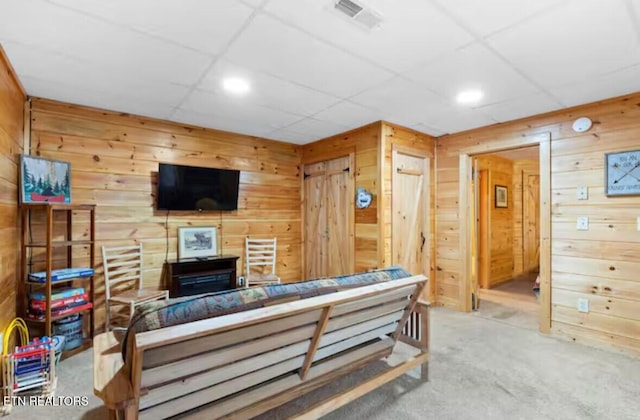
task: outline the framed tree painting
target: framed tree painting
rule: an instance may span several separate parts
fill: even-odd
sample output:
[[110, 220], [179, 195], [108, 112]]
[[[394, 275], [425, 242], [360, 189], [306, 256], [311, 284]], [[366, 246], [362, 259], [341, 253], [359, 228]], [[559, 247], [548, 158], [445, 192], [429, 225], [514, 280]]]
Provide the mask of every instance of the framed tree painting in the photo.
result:
[[21, 182], [20, 199], [20, 203], [71, 203], [70, 169], [70, 163], [26, 155], [20, 155], [20, 178]]

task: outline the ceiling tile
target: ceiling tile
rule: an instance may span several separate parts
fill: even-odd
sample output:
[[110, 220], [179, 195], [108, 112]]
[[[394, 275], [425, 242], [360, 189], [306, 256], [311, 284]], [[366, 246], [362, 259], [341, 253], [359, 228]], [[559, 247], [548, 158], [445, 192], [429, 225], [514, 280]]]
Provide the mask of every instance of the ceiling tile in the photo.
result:
[[72, 0], [49, 0], [53, 3], [76, 10], [165, 39], [177, 44], [212, 54], [218, 54], [223, 51], [226, 46], [253, 13], [253, 9], [235, 0], [183, 0], [179, 1], [171, 0], [120, 0], [98, 1]]
[[640, 63], [640, 45], [622, 0], [609, 0], [606, 8], [601, 0], [581, 0], [568, 3], [545, 14], [489, 38], [488, 42], [507, 59], [547, 89], [572, 83], [578, 77], [588, 78]]
[[193, 111], [203, 115], [208, 115], [218, 117], [222, 119], [227, 118], [231, 120], [243, 121], [247, 124], [255, 123], [256, 125], [268, 127], [270, 131], [286, 126], [300, 119], [301, 116], [249, 103], [240, 98], [229, 98], [225, 95], [196, 90], [192, 92], [182, 106], [180, 107], [182, 111]]
[[271, 132], [267, 138], [284, 141], [300, 145], [309, 143], [316, 140], [320, 140], [320, 137], [313, 137], [306, 133], [300, 133], [292, 131], [285, 129], [281, 129]]
[[636, 65], [628, 68], [586, 80], [552, 89], [551, 92], [562, 100], [565, 105], [572, 106], [584, 104], [630, 93], [640, 91], [640, 65]]
[[297, 30], [287, 26], [269, 17], [261, 15], [255, 18], [250, 26], [231, 47], [225, 56], [229, 61], [273, 75], [280, 78], [340, 97], [347, 97], [371, 86], [391, 76], [391, 74]]
[[[351, 102], [379, 111], [383, 119], [389, 120], [404, 125], [408, 125], [420, 122], [425, 122], [430, 110], [445, 105], [441, 98], [418, 84], [400, 77], [397, 77], [387, 82], [379, 85], [355, 96], [350, 99]], [[428, 123], [438, 127], [437, 123], [433, 121], [429, 121]], [[402, 118], [402, 122], [397, 120]]]
[[311, 118], [305, 118], [285, 127], [286, 131], [297, 132], [302, 134], [306, 134], [311, 138], [323, 138], [349, 130], [349, 127], [328, 121], [322, 121]]
[[503, 122], [551, 111], [563, 108], [548, 95], [544, 93], [538, 93], [494, 104], [492, 104], [478, 108], [485, 114], [491, 117], [498, 122]]
[[[31, 0], [27, 2], [13, 1], [9, 7], [5, 7], [0, 15], [0, 41], [16, 41], [25, 46], [39, 48], [91, 62], [94, 66], [102, 66], [129, 74], [132, 78], [147, 78], [164, 80], [168, 82], [189, 85], [198, 80], [212, 60], [206, 55], [182, 48], [139, 33], [124, 29], [120, 26], [108, 24], [100, 20], [45, 2]], [[40, 60], [31, 65], [47, 68], [48, 62]]]
[[[40, 80], [43, 84], [45, 80], [50, 86], [47, 90], [55, 99], [61, 95], [67, 95], [76, 88], [81, 89], [86, 92], [90, 91], [107, 93], [109, 95], [117, 95], [135, 101], [141, 101], [170, 107], [174, 107], [179, 104], [189, 91], [187, 87], [157, 80], [141, 78], [133, 78], [129, 73], [125, 73], [117, 69], [108, 69], [77, 58], [66, 56], [32, 47], [28, 48], [12, 42], [5, 42], [3, 45], [15, 69], [22, 78], [30, 78]], [[25, 82], [25, 89], [32, 95], [41, 95], [31, 91]], [[38, 62], [47, 64], [42, 66], [33, 66]], [[87, 96], [86, 100], [96, 100]], [[84, 100], [76, 103], [83, 104]]]
[[420, 122], [425, 125], [436, 129], [446, 133], [452, 133], [494, 124], [496, 121], [479, 110], [473, 110], [468, 108], [446, 105], [433, 106], [426, 110], [424, 116]]
[[419, 83], [442, 96], [445, 100], [453, 102], [458, 92], [469, 89], [481, 89], [485, 95], [479, 105], [494, 103], [536, 92], [537, 90], [532, 84], [497, 57], [488, 49], [479, 43], [475, 43], [443, 56], [438, 60], [404, 74], [404, 76]]
[[383, 20], [382, 25], [374, 30], [369, 30], [358, 25], [332, 7], [335, 1], [297, 0], [294, 8], [291, 0], [270, 0], [265, 7], [266, 11], [289, 23], [324, 39], [361, 57], [365, 57], [383, 67], [398, 72], [414, 67], [419, 63], [432, 59], [444, 52], [458, 47], [472, 41], [471, 36], [456, 25], [429, 2], [422, 0], [404, 0], [400, 2], [393, 2], [386, 0], [363, 0], [358, 2], [380, 14]]
[[513, 25], [525, 19], [548, 9], [551, 7], [559, 5], [562, 1], [556, 0], [516, 1], [512, 0], [440, 0], [439, 3], [455, 16], [460, 19], [470, 28], [482, 37]]
[[30, 96], [49, 99], [52, 98], [63, 102], [113, 111], [161, 119], [168, 119], [174, 110], [174, 105], [157, 102], [143, 96], [136, 98], [132, 98], [124, 96], [116, 92], [108, 91], [99, 91], [75, 85], [56, 82], [26, 76], [21, 78], [22, 82]]
[[314, 115], [313, 118], [318, 120], [334, 122], [349, 127], [357, 127], [383, 119], [383, 114], [379, 111], [361, 106], [348, 101], [343, 101], [332, 106]]
[[171, 121], [224, 131], [253, 136], [276, 139], [268, 136], [273, 130], [271, 124], [250, 119], [235, 118], [233, 117], [199, 113], [192, 110], [178, 109], [174, 113], [170, 118]]
[[220, 60], [205, 77], [199, 87], [204, 90], [219, 93], [225, 95], [220, 87], [222, 80], [226, 77], [241, 77], [247, 79], [251, 86], [251, 91], [241, 99], [254, 104], [302, 115], [308, 116], [326, 108], [340, 100], [336, 97], [301, 86], [254, 70], [250, 70], [244, 67], [235, 65], [225, 60]]

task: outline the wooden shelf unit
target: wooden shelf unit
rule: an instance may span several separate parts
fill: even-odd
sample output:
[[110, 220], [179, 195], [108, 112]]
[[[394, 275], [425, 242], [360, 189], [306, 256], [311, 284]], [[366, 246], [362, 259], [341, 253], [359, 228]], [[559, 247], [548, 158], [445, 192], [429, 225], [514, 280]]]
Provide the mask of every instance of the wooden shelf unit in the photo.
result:
[[[94, 306], [58, 316], [52, 316], [51, 301], [53, 285], [70, 285], [74, 283], [82, 283], [91, 303], [95, 306], [95, 292], [94, 275], [88, 276], [82, 276], [52, 281], [52, 272], [54, 268], [53, 250], [57, 247], [66, 247], [66, 267], [60, 268], [73, 268], [73, 246], [88, 246], [89, 260], [89, 268], [95, 270], [95, 205], [85, 205], [50, 203], [26, 203], [20, 205], [22, 242], [21, 251], [21, 263], [22, 295], [20, 312], [28, 325], [35, 325], [47, 336], [53, 336], [53, 322], [79, 313], [89, 315], [88, 330], [83, 319], [83, 341], [81, 346], [64, 352], [62, 358], [67, 357], [91, 346], [94, 330]], [[43, 283], [29, 280], [31, 258], [28, 254], [29, 249], [38, 248], [45, 248], [45, 267], [46, 279]], [[26, 316], [29, 306], [29, 292], [40, 289], [45, 295], [46, 307], [44, 320], [30, 319]], [[85, 211], [89, 213], [89, 240], [73, 240], [73, 212]], [[36, 242], [29, 241], [34, 229], [31, 223], [31, 216], [37, 213], [44, 213], [45, 229], [45, 238], [43, 242], [41, 238]], [[54, 216], [56, 212], [65, 214], [66, 218], [64, 240], [54, 240]]]

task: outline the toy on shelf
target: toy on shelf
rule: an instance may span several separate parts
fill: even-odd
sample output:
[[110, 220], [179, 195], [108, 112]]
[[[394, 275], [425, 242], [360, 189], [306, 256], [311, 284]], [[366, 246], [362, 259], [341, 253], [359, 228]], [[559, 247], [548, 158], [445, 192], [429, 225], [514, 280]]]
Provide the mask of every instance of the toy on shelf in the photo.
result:
[[[64, 344], [65, 336], [57, 336], [36, 338], [30, 342], [28, 331], [23, 319], [17, 317], [7, 328], [4, 333], [2, 363], [5, 403], [3, 407], [3, 414], [10, 414], [14, 395], [29, 390], [40, 390], [43, 395], [48, 396], [53, 395], [57, 381], [55, 370], [56, 365], [59, 360]], [[11, 334], [16, 328], [19, 334], [21, 346], [16, 346], [13, 352], [9, 353], [9, 343]]]

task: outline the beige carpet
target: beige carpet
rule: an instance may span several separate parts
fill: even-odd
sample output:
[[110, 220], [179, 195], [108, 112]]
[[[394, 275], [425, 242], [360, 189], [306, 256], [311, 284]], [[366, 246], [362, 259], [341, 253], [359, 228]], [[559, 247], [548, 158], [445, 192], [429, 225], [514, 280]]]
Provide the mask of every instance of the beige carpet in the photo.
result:
[[[510, 308], [496, 307], [481, 314], [464, 314], [439, 308], [432, 310], [432, 354], [429, 383], [422, 383], [417, 378], [417, 372], [402, 377], [327, 415], [326, 419], [436, 419], [441, 420], [498, 419], [629, 420], [639, 418], [640, 408], [640, 360], [620, 354], [592, 348], [542, 335], [529, 328], [519, 313]], [[92, 396], [91, 352], [89, 351], [62, 362], [59, 369], [58, 396], [88, 396], [88, 407], [15, 407], [9, 419], [106, 419], [98, 399]], [[346, 387], [360, 377], [373, 374], [379, 366], [372, 366], [310, 395], [297, 400], [282, 408], [262, 415], [261, 419], [279, 419], [333, 391]]]

